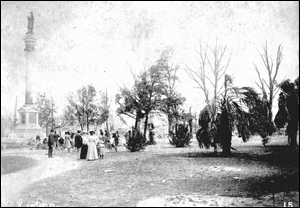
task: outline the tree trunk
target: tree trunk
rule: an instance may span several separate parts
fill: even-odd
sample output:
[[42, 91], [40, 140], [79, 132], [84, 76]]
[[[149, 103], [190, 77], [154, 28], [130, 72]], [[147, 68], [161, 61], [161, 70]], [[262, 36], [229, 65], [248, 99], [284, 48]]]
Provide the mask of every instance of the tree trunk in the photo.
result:
[[222, 152], [223, 156], [228, 156], [231, 154], [231, 150], [232, 132], [230, 128], [229, 121], [229, 119], [228, 114], [226, 110], [223, 112], [222, 113], [220, 126], [217, 128], [221, 128], [218, 134], [222, 138], [223, 150]]
[[147, 128], [148, 122], [148, 113], [146, 113], [145, 121], [144, 126], [144, 136], [146, 137]]
[[272, 113], [272, 100], [268, 102], [268, 117], [270, 125], [272, 122], [273, 124], [273, 121], [272, 116], [273, 118]]
[[110, 133], [108, 121], [106, 121], [106, 127], [108, 135], [109, 139], [110, 137]]
[[223, 153], [222, 151], [223, 156], [229, 156], [231, 153], [231, 142], [232, 138], [231, 131], [229, 134], [225, 135], [224, 136], [223, 149]]
[[89, 133], [89, 125], [88, 116], [87, 114], [87, 119], [86, 123], [87, 127], [87, 133]]
[[138, 115], [137, 114], [135, 121], [135, 130], [138, 132], [140, 132], [140, 119]]
[[172, 130], [172, 117], [169, 113], [168, 116], [168, 136]]
[[297, 133], [294, 134], [288, 137], [291, 137], [289, 138], [291, 142], [290, 145], [292, 147], [296, 147], [297, 145]]
[[49, 134], [49, 124], [48, 123], [45, 125], [46, 129], [46, 136], [50, 135]]
[[298, 122], [296, 121], [297, 122], [290, 120], [288, 124], [288, 139], [290, 142], [290, 146], [292, 147], [296, 147], [297, 145], [297, 136], [298, 126]]
[[268, 106], [269, 108], [269, 122], [272, 123], [273, 121], [272, 116], [273, 118], [272, 114], [272, 110], [273, 98], [274, 89], [273, 84], [274, 86], [274, 81], [273, 81], [271, 76], [271, 72], [269, 69], [269, 80], [270, 90]]
[[192, 125], [193, 123], [193, 119], [190, 119], [189, 121], [190, 133], [190, 137], [192, 140], [193, 136], [193, 129]]

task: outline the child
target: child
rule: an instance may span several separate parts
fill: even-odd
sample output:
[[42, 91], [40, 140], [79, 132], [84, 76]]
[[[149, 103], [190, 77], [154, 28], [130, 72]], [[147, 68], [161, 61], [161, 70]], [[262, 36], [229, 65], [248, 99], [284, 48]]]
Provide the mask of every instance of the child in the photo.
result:
[[102, 159], [103, 159], [104, 155], [104, 153], [105, 143], [103, 138], [100, 138], [99, 145], [99, 158]]

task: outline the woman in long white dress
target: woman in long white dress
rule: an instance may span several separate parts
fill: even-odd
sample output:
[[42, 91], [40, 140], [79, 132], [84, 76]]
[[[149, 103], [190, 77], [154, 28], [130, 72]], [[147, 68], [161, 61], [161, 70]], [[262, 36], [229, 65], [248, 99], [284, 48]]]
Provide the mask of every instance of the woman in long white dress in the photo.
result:
[[71, 146], [70, 137], [70, 133], [69, 132], [65, 132], [65, 146], [67, 149], [69, 154], [71, 151]]
[[88, 150], [86, 158], [88, 160], [92, 160], [90, 161], [98, 159], [97, 149], [96, 147], [96, 143], [98, 139], [97, 136], [96, 136], [94, 131], [90, 131], [90, 135], [88, 137]]

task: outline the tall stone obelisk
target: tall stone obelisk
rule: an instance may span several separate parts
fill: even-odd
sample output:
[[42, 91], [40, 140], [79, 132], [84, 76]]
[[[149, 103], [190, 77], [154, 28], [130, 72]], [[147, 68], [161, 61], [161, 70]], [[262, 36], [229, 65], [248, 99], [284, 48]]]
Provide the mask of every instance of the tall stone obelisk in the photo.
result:
[[19, 125], [15, 128], [15, 133], [18, 137], [22, 137], [28, 139], [42, 134], [42, 130], [39, 124], [39, 110], [36, 106], [33, 101], [32, 92], [32, 84], [33, 80], [32, 77], [33, 63], [35, 62], [34, 55], [35, 48], [34, 48], [36, 40], [35, 36], [33, 32], [34, 24], [34, 19], [32, 11], [31, 14], [28, 18], [27, 16], [28, 21], [27, 32], [24, 38], [25, 43], [25, 47], [24, 52], [25, 50], [26, 66], [26, 74], [25, 97], [25, 103], [22, 107], [18, 109], [19, 115]]

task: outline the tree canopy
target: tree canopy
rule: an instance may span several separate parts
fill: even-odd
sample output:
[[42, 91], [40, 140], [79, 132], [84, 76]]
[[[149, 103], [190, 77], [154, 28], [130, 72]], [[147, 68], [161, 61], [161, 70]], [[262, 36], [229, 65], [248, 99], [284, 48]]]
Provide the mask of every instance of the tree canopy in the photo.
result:
[[92, 84], [87, 86], [83, 86], [82, 88], [78, 89], [76, 94], [72, 93], [71, 92], [68, 96], [68, 100], [67, 111], [71, 114], [67, 115], [73, 120], [77, 120], [78, 124], [80, 125], [82, 130], [85, 125], [87, 127], [87, 131], [89, 131], [89, 125], [93, 124], [97, 124], [101, 121], [100, 116], [101, 111], [98, 103], [96, 103], [96, 99], [97, 93], [95, 88]]

